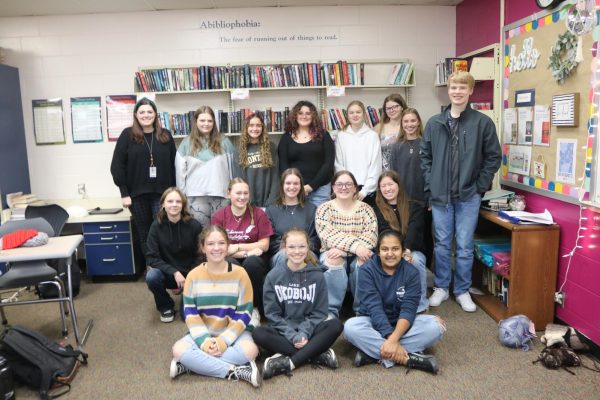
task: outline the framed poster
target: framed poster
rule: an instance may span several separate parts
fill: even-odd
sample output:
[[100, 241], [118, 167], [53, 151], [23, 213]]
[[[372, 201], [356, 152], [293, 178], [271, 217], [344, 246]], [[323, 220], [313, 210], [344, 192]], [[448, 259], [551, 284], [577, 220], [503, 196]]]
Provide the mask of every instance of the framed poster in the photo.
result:
[[579, 93], [569, 93], [571, 94], [556, 95], [552, 96], [552, 125], [557, 126], [563, 126], [574, 127], [578, 126], [579, 102]]

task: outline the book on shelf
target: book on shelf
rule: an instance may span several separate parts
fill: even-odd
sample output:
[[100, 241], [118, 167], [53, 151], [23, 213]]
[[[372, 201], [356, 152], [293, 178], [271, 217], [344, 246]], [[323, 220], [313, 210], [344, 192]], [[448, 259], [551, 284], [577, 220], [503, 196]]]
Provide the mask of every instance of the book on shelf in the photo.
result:
[[412, 63], [398, 63], [392, 65], [392, 68], [388, 77], [387, 82], [388, 85], [408, 85], [411, 83], [414, 66]]
[[450, 57], [442, 60], [436, 66], [436, 84], [440, 85], [447, 84], [448, 78], [452, 73], [460, 71], [468, 71], [468, 60], [463, 58]]

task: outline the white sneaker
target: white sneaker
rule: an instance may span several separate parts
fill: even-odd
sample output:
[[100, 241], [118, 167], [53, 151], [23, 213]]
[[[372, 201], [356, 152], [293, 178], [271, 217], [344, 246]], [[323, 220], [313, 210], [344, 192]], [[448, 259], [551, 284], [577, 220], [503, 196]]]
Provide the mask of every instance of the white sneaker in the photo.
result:
[[259, 311], [257, 310], [259, 309], [254, 308], [252, 314], [251, 319], [249, 325], [253, 327], [254, 328], [261, 326], [261, 316]]
[[475, 312], [477, 308], [475, 304], [472, 300], [470, 295], [469, 292], [466, 292], [457, 296], [456, 295], [456, 300], [460, 305], [465, 312]]
[[438, 288], [434, 288], [433, 290], [433, 294], [429, 297], [428, 302], [429, 300], [429, 306], [434, 307], [441, 305], [441, 303], [445, 301], [449, 298], [449, 294], [447, 290], [446, 289]]
[[171, 361], [170, 368], [170, 378], [173, 379], [180, 375], [184, 373], [188, 373], [191, 371], [190, 370], [186, 368], [180, 363], [174, 359]]

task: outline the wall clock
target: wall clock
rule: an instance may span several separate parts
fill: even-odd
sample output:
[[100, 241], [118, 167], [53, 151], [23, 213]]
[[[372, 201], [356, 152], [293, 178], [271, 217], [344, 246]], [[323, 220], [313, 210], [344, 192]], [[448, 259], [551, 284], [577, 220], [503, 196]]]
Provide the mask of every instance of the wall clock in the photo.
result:
[[565, 0], [535, 0], [538, 7], [544, 9], [551, 9], [555, 7], [559, 4]]

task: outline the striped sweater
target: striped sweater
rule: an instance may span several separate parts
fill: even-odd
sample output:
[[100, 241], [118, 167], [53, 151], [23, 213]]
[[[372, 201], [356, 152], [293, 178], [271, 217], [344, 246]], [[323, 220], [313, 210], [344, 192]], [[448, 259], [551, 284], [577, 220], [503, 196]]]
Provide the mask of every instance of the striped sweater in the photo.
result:
[[232, 345], [245, 330], [250, 321], [253, 308], [253, 292], [250, 280], [245, 270], [238, 266], [232, 265], [231, 271], [221, 274], [209, 274], [204, 263], [195, 268], [187, 275], [183, 292], [184, 310], [185, 321], [191, 336], [200, 349], [205, 340], [211, 337], [215, 339], [220, 350], [224, 352], [227, 347]]
[[337, 208], [335, 200], [331, 200], [319, 206], [316, 213], [315, 224], [317, 232], [322, 244], [320, 252], [324, 252], [332, 248], [336, 248], [345, 252], [355, 254], [357, 247], [361, 244], [365, 246], [369, 249], [375, 248], [377, 240], [377, 220], [374, 212], [370, 206], [361, 201], [356, 201], [354, 208], [348, 212]]

